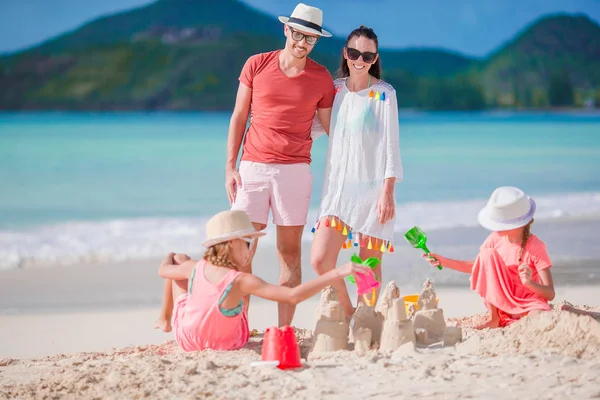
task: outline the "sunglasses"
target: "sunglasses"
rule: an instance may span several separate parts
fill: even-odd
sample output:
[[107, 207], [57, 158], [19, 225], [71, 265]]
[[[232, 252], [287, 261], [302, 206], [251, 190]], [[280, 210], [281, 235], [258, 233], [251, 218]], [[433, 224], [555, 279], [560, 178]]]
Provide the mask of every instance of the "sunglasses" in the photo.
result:
[[377, 57], [377, 53], [371, 52], [361, 52], [356, 49], [348, 47], [346, 47], [346, 51], [347, 55], [350, 60], [354, 61], [358, 60], [358, 58], [362, 56], [363, 61], [366, 63], [372, 63], [374, 62], [376, 57]]
[[256, 239], [254, 238], [249, 238], [243, 237], [239, 239], [247, 243], [247, 245], [249, 249], [253, 247]]
[[305, 42], [309, 45], [313, 45], [317, 42], [319, 38], [318, 36], [314, 36], [306, 35], [298, 31], [296, 31], [291, 28], [289, 28], [291, 32], [291, 36], [293, 40], [299, 42], [303, 40], [301, 39], [305, 39]]

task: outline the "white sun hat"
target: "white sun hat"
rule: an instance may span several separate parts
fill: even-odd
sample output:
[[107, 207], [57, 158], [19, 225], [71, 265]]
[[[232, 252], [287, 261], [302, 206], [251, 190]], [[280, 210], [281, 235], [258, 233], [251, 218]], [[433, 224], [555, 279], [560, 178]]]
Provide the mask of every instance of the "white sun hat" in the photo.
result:
[[299, 3], [295, 8], [290, 17], [280, 16], [278, 18], [281, 22], [293, 28], [309, 33], [325, 37], [330, 37], [333, 35], [322, 28], [323, 17], [323, 13], [321, 9], [301, 3]]
[[506, 186], [495, 189], [491, 195], [486, 205], [478, 214], [478, 222], [485, 228], [492, 231], [504, 231], [518, 228], [527, 225], [533, 218], [536, 208], [535, 202], [520, 189], [515, 187]]
[[203, 244], [207, 248], [220, 243], [226, 242], [233, 239], [264, 237], [265, 233], [256, 230], [245, 212], [237, 210], [227, 210], [219, 213], [212, 217], [206, 224], [206, 239]]

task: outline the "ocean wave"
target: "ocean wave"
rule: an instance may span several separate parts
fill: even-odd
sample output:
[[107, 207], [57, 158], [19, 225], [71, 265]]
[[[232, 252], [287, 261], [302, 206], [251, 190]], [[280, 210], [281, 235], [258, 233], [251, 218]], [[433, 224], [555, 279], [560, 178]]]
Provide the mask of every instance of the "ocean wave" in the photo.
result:
[[[42, 226], [22, 231], [0, 231], [0, 269], [7, 269], [62, 265], [100, 261], [120, 261], [159, 257], [170, 251], [192, 253], [200, 253], [205, 235], [204, 225], [209, 216], [193, 218], [147, 218], [73, 222]], [[461, 227], [477, 226], [476, 214], [485, 203], [485, 198], [465, 201], [447, 202], [418, 202], [399, 205], [396, 210], [397, 220], [395, 228], [398, 239], [410, 227], [417, 225], [428, 231]], [[600, 192], [588, 193], [574, 193], [535, 197], [537, 205], [536, 219], [540, 220], [564, 217], [574, 217], [600, 214]], [[261, 240], [261, 245], [275, 245], [275, 227], [269, 224], [265, 238]], [[308, 222], [302, 240], [312, 241], [312, 223]], [[316, 209], [309, 212], [309, 221], [315, 221], [317, 214]]]

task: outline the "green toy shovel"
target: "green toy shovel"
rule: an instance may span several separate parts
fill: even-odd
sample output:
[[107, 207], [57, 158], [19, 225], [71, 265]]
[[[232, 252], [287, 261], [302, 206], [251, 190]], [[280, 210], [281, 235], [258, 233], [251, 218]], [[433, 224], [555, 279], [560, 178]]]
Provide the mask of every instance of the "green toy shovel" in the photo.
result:
[[[415, 248], [419, 248], [423, 250], [426, 254], [430, 254], [430, 252], [426, 245], [427, 238], [424, 232], [419, 228], [419, 227], [415, 226], [409, 230], [405, 233], [405, 237], [408, 242]], [[442, 266], [438, 264], [438, 269], [442, 270]]]

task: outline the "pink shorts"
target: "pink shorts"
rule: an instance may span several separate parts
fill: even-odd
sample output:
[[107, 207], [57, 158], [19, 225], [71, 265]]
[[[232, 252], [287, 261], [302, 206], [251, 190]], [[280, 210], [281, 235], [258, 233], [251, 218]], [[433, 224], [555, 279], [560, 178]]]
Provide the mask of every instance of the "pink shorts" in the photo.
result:
[[273, 224], [281, 226], [302, 226], [306, 224], [312, 188], [312, 176], [310, 165], [305, 163], [293, 164], [270, 164], [247, 161], [241, 161], [239, 169], [242, 183], [238, 189], [235, 201], [232, 205], [232, 209], [245, 211], [253, 222], [267, 225], [269, 210], [273, 212]]

